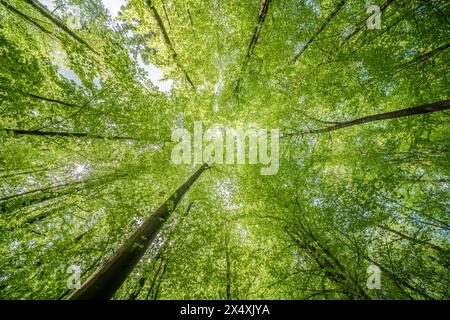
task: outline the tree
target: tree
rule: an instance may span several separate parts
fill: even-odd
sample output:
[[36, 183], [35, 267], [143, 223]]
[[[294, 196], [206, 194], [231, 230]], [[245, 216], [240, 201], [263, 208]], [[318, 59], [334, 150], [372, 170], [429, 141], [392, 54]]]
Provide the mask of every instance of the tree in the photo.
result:
[[[448, 7], [444, 2], [373, 0], [381, 15], [381, 29], [369, 29], [366, 22], [372, 15], [364, 1], [325, 0], [295, 1], [244, 0], [207, 2], [195, 0], [129, 1], [114, 13], [99, 0], [66, 0], [42, 1], [0, 0], [0, 267], [0, 299], [8, 299], [306, 299], [448, 299], [450, 255], [448, 201], [450, 174], [448, 63]], [[228, 129], [280, 129], [284, 138], [280, 140], [278, 174], [270, 176], [260, 176], [262, 164], [217, 164], [204, 176], [207, 165], [196, 169], [190, 164], [175, 164], [172, 159], [174, 129], [191, 130], [198, 121], [205, 128], [215, 128], [218, 135]], [[373, 270], [379, 271], [381, 290], [367, 285]], [[75, 29], [69, 21], [74, 10], [81, 23]], [[71, 290], [78, 275], [82, 289]]]
[[201, 175], [209, 166], [204, 164], [156, 210], [116, 252], [107, 262], [90, 276], [80, 288], [70, 295], [69, 299], [73, 300], [100, 299], [110, 299], [120, 286], [136, 264], [137, 264], [147, 248], [154, 240], [160, 227], [177, 206], [184, 195]]
[[[333, 123], [334, 125], [321, 129], [306, 131], [303, 133], [322, 133], [329, 132], [337, 130], [344, 128], [371, 122], [398, 118], [411, 116], [421, 114], [431, 113], [445, 110], [450, 108], [450, 100], [438, 102], [405, 109], [374, 115], [364, 117], [353, 120], [342, 122], [327, 122], [329, 123]], [[319, 120], [315, 120], [319, 122], [324, 122]]]

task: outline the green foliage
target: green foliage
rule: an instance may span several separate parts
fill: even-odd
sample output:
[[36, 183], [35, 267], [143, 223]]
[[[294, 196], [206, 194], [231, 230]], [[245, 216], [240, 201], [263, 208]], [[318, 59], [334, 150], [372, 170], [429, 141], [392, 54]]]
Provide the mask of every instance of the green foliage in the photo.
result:
[[[0, 299], [64, 299], [69, 292], [67, 267], [79, 265], [84, 280], [119, 248], [129, 237], [194, 171], [193, 166], [176, 166], [171, 163], [171, 132], [174, 127], [193, 128], [194, 121], [202, 121], [206, 128], [218, 123], [230, 127], [280, 128], [285, 132], [323, 128], [329, 124], [449, 99], [448, 66], [449, 6], [439, 1], [392, 1], [382, 13], [382, 30], [370, 30], [365, 27], [366, 1], [348, 1], [304, 50], [296, 62], [292, 59], [320, 28], [339, 1], [272, 1], [253, 52], [243, 68], [250, 39], [257, 25], [261, 1], [175, 0], [153, 1], [170, 39], [172, 51], [146, 1], [130, 0], [113, 22], [101, 1], [57, 0], [54, 16], [66, 24], [69, 6], [80, 7], [83, 28], [73, 31], [94, 49], [95, 53], [22, 0], [2, 0], [0, 7]], [[448, 299], [450, 255], [449, 236], [450, 131], [448, 110], [429, 114], [369, 123], [318, 135], [285, 135], [282, 139], [279, 174], [261, 177], [258, 166], [219, 165], [205, 172], [176, 207], [173, 200], [166, 203], [171, 215], [141, 261], [117, 293], [115, 299], [226, 299], [229, 286], [231, 299]], [[174, 83], [169, 92], [163, 92], [151, 81], [136, 59], [160, 68]], [[376, 265], [381, 268], [381, 290], [366, 288], [367, 266]], [[15, 135], [13, 130], [85, 133], [86, 137]], [[385, 0], [371, 2], [382, 7]]]

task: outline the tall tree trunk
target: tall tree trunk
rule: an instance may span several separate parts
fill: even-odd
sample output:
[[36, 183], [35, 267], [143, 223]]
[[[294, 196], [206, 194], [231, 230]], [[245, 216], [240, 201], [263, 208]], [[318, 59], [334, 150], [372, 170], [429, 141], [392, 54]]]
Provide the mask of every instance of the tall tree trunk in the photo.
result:
[[[12, 199], [38, 194], [43, 194], [48, 193], [51, 191], [57, 190], [65, 188], [69, 188], [75, 186], [86, 183], [88, 181], [74, 181], [72, 182], [66, 183], [38, 189], [27, 191], [20, 193], [7, 196], [0, 198], [0, 202], [3, 202], [8, 201]], [[89, 181], [100, 179], [98, 178], [94, 178]]]
[[98, 52], [97, 52], [83, 39], [76, 34], [71, 30], [61, 21], [50, 12], [44, 7], [41, 4], [34, 0], [25, 0], [26, 4], [27, 3], [42, 14], [44, 16], [50, 20], [51, 22], [64, 31], [68, 34], [74, 39], [81, 44], [87, 47], [89, 50], [98, 55]]
[[143, 223], [128, 240], [125, 244], [123, 244], [109, 260], [89, 277], [80, 288], [70, 295], [69, 300], [110, 299], [120, 287], [130, 273], [139, 261], [149, 246], [153, 241], [157, 233], [170, 214], [176, 207], [184, 195], [201, 175], [209, 166], [205, 163], [167, 200], [162, 204], [160, 208]]
[[53, 99], [29, 93], [23, 93], [30, 97], [40, 100], [52, 103], [54, 103], [70, 107], [77, 107], [77, 105], [65, 102], [57, 99]]
[[405, 63], [405, 66], [418, 63], [423, 62], [444, 51], [450, 48], [450, 43], [448, 43], [441, 46], [431, 50], [425, 53], [420, 55]]
[[249, 42], [246, 55], [244, 59], [243, 68], [247, 65], [249, 60], [253, 54], [255, 48], [259, 38], [260, 33], [264, 24], [269, 7], [271, 0], [262, 0], [260, 7], [257, 24]]
[[54, 99], [46, 97], [41, 96], [36, 94], [34, 94], [20, 90], [15, 90], [12, 88], [8, 88], [0, 86], [0, 89], [5, 91], [6, 92], [11, 92], [15, 91], [20, 93], [26, 96], [43, 101], [54, 103], [62, 105], [69, 107], [77, 107], [77, 105], [70, 103], [65, 102], [58, 99]]
[[[366, 27], [366, 21], [371, 16], [367, 16], [357, 24], [355, 25], [356, 29], [343, 39], [336, 49], [332, 50], [322, 61], [313, 68], [303, 77], [302, 77], [301, 81], [304, 82], [308, 79], [310, 75], [315, 73], [318, 68], [330, 62], [333, 57], [347, 44], [351, 41], [350, 40]], [[386, 0], [380, 7], [380, 14], [384, 13], [384, 12], [391, 4], [395, 0]], [[392, 27], [392, 25], [385, 30], [385, 31]]]
[[72, 137], [82, 137], [98, 139], [124, 140], [134, 140], [133, 138], [116, 136], [107, 136], [93, 135], [88, 133], [64, 132], [53, 132], [49, 131], [31, 130], [4, 129], [0, 128], [0, 132], [2, 130], [13, 133], [13, 135], [20, 136], [24, 135], [39, 136], [49, 136]]
[[194, 84], [186, 70], [182, 65], [180, 61], [179, 62], [179, 57], [168, 34], [167, 30], [165, 27], [161, 17], [153, 4], [152, 0], [147, 0], [147, 4], [148, 6], [152, 11], [153, 15], [162, 34], [165, 43], [172, 56], [172, 57], [175, 62], [177, 66], [183, 73], [186, 79], [194, 90], [196, 89], [195, 85]]
[[167, 263], [166, 258], [164, 254], [162, 254], [158, 256], [160, 260], [158, 267], [154, 273], [150, 287], [148, 290], [145, 300], [156, 300], [158, 295], [160, 284], [161, 281], [164, 276], [167, 269]]
[[[31, 175], [36, 174], [42, 172], [47, 172], [56, 169], [62, 168], [62, 166], [60, 166], [56, 168], [43, 168], [27, 171], [20, 172], [7, 174], [3, 175], [0, 175], [0, 178], [3, 179], [12, 178], [16, 178], [20, 176], [27, 175]], [[10, 170], [10, 172], [13, 172], [15, 170]], [[4, 171], [6, 171], [5, 169]]]
[[127, 300], [136, 300], [145, 284], [148, 276], [144, 275], [140, 277], [137, 285], [130, 295]]
[[[153, 260], [155, 261], [159, 260], [160, 262], [159, 266], [153, 277], [151, 285], [148, 291], [146, 296], [146, 300], [148, 300], [151, 295], [153, 300], [155, 301], [158, 293], [155, 289], [159, 288], [160, 281], [164, 275], [168, 261], [171, 257], [167, 254], [171, 236], [174, 233], [175, 229], [182, 227], [182, 223], [184, 219], [189, 213], [192, 207], [193, 203], [192, 201], [188, 206], [185, 213], [181, 217], [180, 221], [178, 221], [174, 227], [169, 233], [163, 244], [159, 249], [158, 253]], [[142, 276], [139, 280], [137, 285], [133, 291], [128, 298], [128, 300], [136, 300], [139, 295], [144, 287], [148, 277], [148, 272], [144, 271]], [[160, 270], [163, 263], [164, 263], [163, 274], [159, 275]], [[155, 283], [158, 282], [158, 284]]]
[[370, 300], [370, 298], [358, 282], [358, 279], [355, 279], [351, 276], [346, 268], [330, 250], [321, 244], [321, 241], [315, 237], [309, 225], [308, 221], [305, 218], [303, 223], [301, 218], [295, 228], [295, 230], [290, 231], [291, 227], [285, 225], [285, 230], [291, 238], [300, 248], [304, 249], [309, 256], [316, 262], [319, 267], [324, 273], [326, 277], [337, 284], [342, 287], [344, 293], [351, 299], [355, 299]]
[[2, 0], [0, 0], [0, 4], [1, 4], [7, 9], [13, 13], [17, 15], [24, 20], [33, 25], [43, 32], [47, 34], [56, 38], [58, 38], [57, 36], [32, 19], [32, 18], [13, 7], [9, 5], [9, 4]]
[[383, 113], [364, 117], [349, 121], [343, 122], [338, 122], [334, 125], [325, 128], [314, 130], [306, 130], [291, 134], [291, 135], [304, 134], [312, 134], [329, 132], [366, 123], [377, 121], [406, 117], [416, 115], [436, 112], [445, 110], [450, 108], [450, 100], [442, 101], [430, 104], [423, 105], [415, 107], [403, 109], [391, 112]]
[[[241, 75], [250, 60], [251, 56], [252, 56], [260, 35], [263, 25], [265, 21], [271, 0], [261, 0], [260, 9], [258, 16], [257, 23], [253, 32], [250, 38], [246, 54], [243, 61], [241, 69]], [[242, 74], [236, 81], [235, 87], [235, 91], [239, 91], [242, 78]]]

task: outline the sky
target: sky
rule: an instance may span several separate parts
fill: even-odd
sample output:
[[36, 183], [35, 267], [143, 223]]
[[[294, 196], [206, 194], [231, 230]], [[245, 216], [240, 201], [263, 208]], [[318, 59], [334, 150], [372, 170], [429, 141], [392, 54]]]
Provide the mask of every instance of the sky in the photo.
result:
[[113, 18], [117, 17], [118, 13], [120, 10], [121, 6], [127, 4], [128, 1], [126, 0], [102, 0], [103, 3], [105, 7], [109, 12], [112, 18]]
[[[140, 68], [144, 69], [148, 75], [148, 79], [161, 91], [167, 93], [171, 91], [174, 81], [170, 79], [163, 80], [164, 76], [163, 71], [156, 66], [152, 64], [145, 64], [142, 59], [140, 55], [138, 55], [137, 59], [135, 59]], [[102, 0], [103, 4], [108, 11], [110, 15], [113, 19], [117, 17], [121, 7], [127, 4], [128, 0]], [[78, 76], [70, 74], [72, 70], [66, 69], [62, 72], [60, 72], [63, 77], [73, 80], [78, 83], [77, 80]], [[50, 10], [54, 10], [55, 6], [53, 0], [38, 0], [43, 4]]]
[[[127, 0], [102, 0], [103, 3], [105, 7], [109, 12], [112, 18], [118, 17], [117, 16], [119, 11], [122, 5], [124, 5], [129, 1]], [[45, 5], [48, 9], [53, 10], [55, 9], [54, 1], [52, 0], [40, 0], [38, 1]]]
[[[162, 80], [164, 76], [163, 72], [153, 64], [148, 65], [143, 62], [142, 58], [139, 54], [136, 61], [140, 67], [146, 71], [149, 79], [160, 91], [165, 92], [170, 92], [173, 84], [173, 80], [167, 79], [169, 80]], [[121, 7], [122, 6], [127, 4], [128, 0], [102, 0], [105, 7], [109, 12], [109, 13], [113, 19], [117, 17]]]

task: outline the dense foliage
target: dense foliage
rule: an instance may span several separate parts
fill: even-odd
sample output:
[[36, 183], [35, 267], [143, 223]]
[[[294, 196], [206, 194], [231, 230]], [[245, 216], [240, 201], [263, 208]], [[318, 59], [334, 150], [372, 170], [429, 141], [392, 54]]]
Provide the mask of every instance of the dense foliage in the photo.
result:
[[[64, 299], [69, 295], [67, 267], [79, 266], [82, 282], [107, 260], [152, 213], [196, 170], [196, 165], [174, 165], [171, 159], [173, 127], [192, 129], [196, 120], [206, 126], [281, 128], [280, 172], [271, 176], [260, 175], [260, 165], [214, 165], [195, 182], [165, 224], [154, 242], [115, 295], [114, 299], [447, 299], [449, 295], [450, 129], [449, 110], [363, 123], [334, 131], [313, 132], [339, 122], [449, 100], [449, 2], [442, 0], [372, 0], [381, 10], [381, 29], [367, 28], [367, 0], [239, 0], [129, 0], [114, 19], [99, 0], [55, 0], [52, 11], [34, 0], [0, 0], [0, 299]], [[369, 289], [366, 285], [369, 265], [381, 269], [381, 289]], [[70, 7], [79, 8], [80, 28], [71, 28], [68, 13]], [[148, 65], [165, 72], [159, 84], [150, 80]]]

